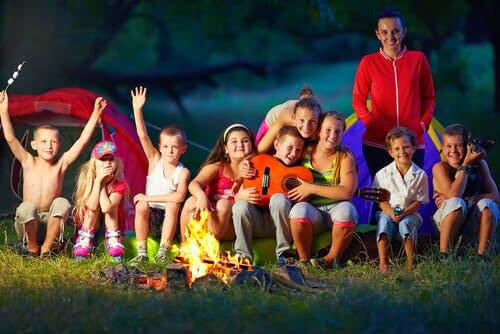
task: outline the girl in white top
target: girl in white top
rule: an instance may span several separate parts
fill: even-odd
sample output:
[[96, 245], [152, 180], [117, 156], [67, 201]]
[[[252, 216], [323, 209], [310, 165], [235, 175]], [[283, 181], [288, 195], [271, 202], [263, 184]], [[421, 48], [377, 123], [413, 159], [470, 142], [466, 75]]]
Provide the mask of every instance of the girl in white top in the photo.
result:
[[187, 148], [186, 136], [183, 130], [174, 126], [168, 126], [160, 132], [158, 149], [153, 145], [147, 133], [142, 110], [146, 100], [146, 88], [137, 87], [131, 91], [135, 122], [139, 139], [148, 160], [148, 173], [146, 185], [146, 194], [139, 193], [134, 197], [135, 211], [135, 228], [137, 243], [138, 256], [131, 261], [135, 264], [148, 261], [147, 252], [147, 238], [153, 228], [161, 229], [161, 236], [160, 247], [156, 259], [157, 263], [167, 261], [167, 255], [172, 243], [178, 222], [180, 206], [187, 194], [190, 171], [181, 164], [180, 158]]

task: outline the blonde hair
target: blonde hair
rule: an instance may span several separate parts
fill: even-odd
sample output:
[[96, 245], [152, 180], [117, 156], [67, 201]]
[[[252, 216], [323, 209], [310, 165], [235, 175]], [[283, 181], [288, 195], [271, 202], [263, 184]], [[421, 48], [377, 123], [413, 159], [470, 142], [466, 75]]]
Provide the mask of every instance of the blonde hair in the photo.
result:
[[[85, 203], [89, 198], [96, 175], [96, 158], [91, 157], [91, 159], [82, 165], [79, 170], [76, 179], [75, 191], [73, 197], [75, 205], [73, 212], [74, 217], [79, 220], [83, 219], [84, 212], [86, 207]], [[123, 180], [123, 162], [119, 157], [115, 156], [116, 166], [116, 170], [113, 177], [106, 185], [106, 191], [109, 195], [115, 182], [118, 181]], [[127, 189], [121, 201], [121, 202], [126, 213], [128, 208], [129, 190], [127, 185]]]

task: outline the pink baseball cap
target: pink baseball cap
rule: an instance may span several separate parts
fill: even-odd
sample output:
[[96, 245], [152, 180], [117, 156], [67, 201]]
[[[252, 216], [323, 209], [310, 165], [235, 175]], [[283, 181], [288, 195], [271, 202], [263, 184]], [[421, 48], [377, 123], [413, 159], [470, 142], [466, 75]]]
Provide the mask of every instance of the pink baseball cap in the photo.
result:
[[106, 155], [111, 155], [115, 157], [116, 157], [116, 147], [114, 143], [110, 141], [101, 141], [96, 144], [92, 150], [91, 155], [91, 157], [98, 159]]

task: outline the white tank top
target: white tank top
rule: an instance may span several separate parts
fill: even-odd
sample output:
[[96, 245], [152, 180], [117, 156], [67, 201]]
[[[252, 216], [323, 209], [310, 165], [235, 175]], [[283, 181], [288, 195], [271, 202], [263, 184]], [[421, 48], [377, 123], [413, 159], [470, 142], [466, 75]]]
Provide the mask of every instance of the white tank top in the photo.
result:
[[[181, 172], [184, 167], [182, 163], [179, 162], [171, 176], [172, 177], [167, 178], [164, 174], [164, 168], [163, 159], [160, 159], [156, 166], [151, 174], [147, 176], [146, 185], [146, 196], [165, 195], [175, 192], [179, 183], [180, 175]], [[164, 209], [166, 203], [162, 202], [150, 202], [147, 204], [151, 207], [157, 208]]]

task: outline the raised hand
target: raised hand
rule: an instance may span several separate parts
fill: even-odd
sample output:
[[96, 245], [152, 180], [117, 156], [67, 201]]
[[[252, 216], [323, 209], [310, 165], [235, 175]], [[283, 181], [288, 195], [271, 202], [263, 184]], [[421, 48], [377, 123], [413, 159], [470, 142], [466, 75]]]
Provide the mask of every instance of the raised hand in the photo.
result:
[[4, 91], [0, 92], [0, 112], [7, 112], [8, 110], [8, 96], [6, 92], [7, 91]]
[[107, 100], [102, 97], [97, 97], [94, 103], [94, 108], [93, 112], [99, 114], [97, 115], [101, 116], [103, 112], [107, 105]]
[[139, 87], [135, 87], [135, 89], [131, 90], [132, 102], [133, 110], [136, 111], [142, 110], [146, 101], [146, 98], [147, 88], [140, 86]]

